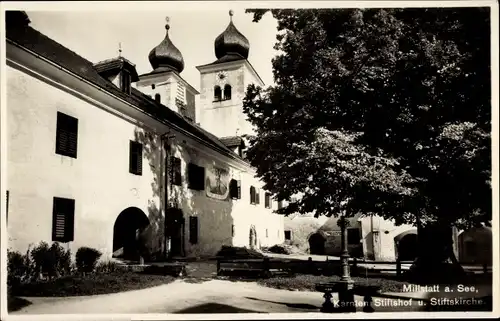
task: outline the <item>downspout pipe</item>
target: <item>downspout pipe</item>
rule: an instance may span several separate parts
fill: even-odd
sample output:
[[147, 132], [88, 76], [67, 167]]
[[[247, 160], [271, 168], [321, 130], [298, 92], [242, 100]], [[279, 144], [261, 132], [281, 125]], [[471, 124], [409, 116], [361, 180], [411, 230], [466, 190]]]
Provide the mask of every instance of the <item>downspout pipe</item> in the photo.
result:
[[163, 182], [164, 188], [164, 193], [163, 197], [164, 205], [164, 235], [163, 239], [164, 243], [164, 251], [163, 255], [165, 260], [169, 259], [168, 258], [168, 247], [167, 224], [167, 217], [169, 206], [169, 189], [168, 185], [170, 180], [168, 179], [170, 178], [168, 170], [169, 166], [170, 147], [169, 140], [175, 137], [174, 135], [170, 135], [170, 131], [165, 133], [160, 136], [161, 150], [161, 159], [164, 160], [163, 172], [161, 174], [164, 178]]

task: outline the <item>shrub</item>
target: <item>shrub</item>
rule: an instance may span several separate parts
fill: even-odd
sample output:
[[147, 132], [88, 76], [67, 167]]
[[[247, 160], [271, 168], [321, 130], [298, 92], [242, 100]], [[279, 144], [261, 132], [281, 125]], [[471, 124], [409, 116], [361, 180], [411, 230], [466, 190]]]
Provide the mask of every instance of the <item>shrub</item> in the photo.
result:
[[244, 247], [243, 247], [222, 246], [221, 250], [217, 253], [217, 256], [220, 257], [231, 259], [236, 259], [257, 258], [261, 258], [265, 257], [263, 254], [251, 249], [248, 249]]
[[96, 265], [95, 270], [98, 273], [111, 273], [115, 272], [119, 270], [119, 265], [115, 262], [109, 261], [105, 261], [107, 262], [100, 262]]
[[42, 242], [31, 250], [31, 257], [33, 261], [34, 269], [36, 274], [41, 274], [46, 275], [51, 278], [69, 274], [71, 271], [71, 254], [70, 249], [66, 250], [58, 243], [53, 243], [50, 247], [46, 242]]
[[286, 246], [277, 244], [269, 248], [268, 249], [269, 252], [279, 254], [290, 254], [293, 252]]
[[8, 261], [7, 268], [8, 273], [7, 280], [7, 284], [9, 289], [16, 286], [25, 281], [30, 279], [32, 275], [32, 268], [30, 259], [29, 254], [23, 255], [16, 251], [7, 250], [7, 257]]
[[92, 272], [95, 270], [98, 261], [102, 254], [102, 253], [95, 249], [87, 247], [80, 247], [76, 254], [76, 265], [79, 272], [87, 273]]

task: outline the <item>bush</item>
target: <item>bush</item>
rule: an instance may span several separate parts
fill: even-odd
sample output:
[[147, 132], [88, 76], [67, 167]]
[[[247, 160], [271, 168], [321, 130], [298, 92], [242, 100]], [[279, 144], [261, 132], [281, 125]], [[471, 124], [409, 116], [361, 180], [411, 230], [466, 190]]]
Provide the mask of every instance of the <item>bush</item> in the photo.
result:
[[9, 289], [16, 286], [32, 277], [32, 266], [29, 254], [23, 255], [16, 251], [7, 250], [7, 257], [8, 261], [7, 268], [8, 273], [7, 280], [7, 284]]
[[119, 270], [119, 267], [117, 263], [111, 261], [107, 261], [105, 262], [100, 262], [96, 265], [95, 270], [98, 273], [111, 273], [115, 272]]
[[269, 252], [279, 254], [287, 254], [287, 255], [292, 253], [291, 249], [288, 247], [284, 245], [279, 245], [277, 244], [269, 248], [268, 249]]
[[39, 275], [41, 273], [51, 278], [69, 274], [71, 271], [71, 254], [70, 249], [66, 250], [58, 243], [53, 243], [51, 247], [45, 242], [41, 242], [40, 244], [32, 249], [30, 254], [34, 267], [34, 272]]
[[243, 247], [222, 246], [221, 250], [216, 254], [219, 257], [227, 258], [228, 259], [238, 259], [257, 258], [261, 258], [265, 257], [262, 253], [255, 251], [257, 250], [248, 249], [244, 247]]
[[80, 247], [76, 254], [76, 265], [79, 272], [88, 272], [86, 273], [92, 272], [95, 270], [97, 263], [102, 254], [102, 253], [95, 249], [87, 247]]

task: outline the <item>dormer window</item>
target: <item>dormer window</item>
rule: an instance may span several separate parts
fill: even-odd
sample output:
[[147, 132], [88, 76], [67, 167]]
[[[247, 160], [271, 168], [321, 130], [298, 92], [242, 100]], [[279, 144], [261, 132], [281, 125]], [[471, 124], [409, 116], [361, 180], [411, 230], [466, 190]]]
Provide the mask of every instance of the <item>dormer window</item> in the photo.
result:
[[131, 90], [131, 78], [130, 73], [126, 70], [122, 70], [121, 73], [121, 90], [126, 93], [129, 94], [130, 94]]
[[221, 101], [222, 99], [222, 92], [220, 86], [215, 86], [214, 89], [214, 101]]
[[154, 98], [156, 102], [160, 103], [161, 101], [161, 97], [159, 93], [156, 93], [155, 96], [155, 98]]
[[231, 86], [228, 84], [226, 84], [224, 88], [224, 100], [231, 100]]

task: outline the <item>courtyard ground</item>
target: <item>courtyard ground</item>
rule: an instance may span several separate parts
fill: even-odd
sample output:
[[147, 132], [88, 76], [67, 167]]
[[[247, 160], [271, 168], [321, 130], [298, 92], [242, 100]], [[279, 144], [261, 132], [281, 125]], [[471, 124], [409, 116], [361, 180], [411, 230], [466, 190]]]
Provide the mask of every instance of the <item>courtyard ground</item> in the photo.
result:
[[[111, 294], [87, 296], [56, 298], [24, 298], [32, 304], [13, 313], [14, 315], [33, 314], [47, 314], [84, 313], [88, 314], [109, 313], [131, 314], [150, 313], [293, 313], [318, 312], [324, 300], [321, 293], [304, 288], [299, 291], [292, 291], [285, 289], [277, 289], [275, 284], [265, 284], [274, 278], [255, 282], [214, 279], [216, 275], [216, 265], [214, 260], [206, 262], [192, 262], [188, 264], [188, 277], [177, 280], [171, 283], [144, 289]], [[425, 305], [418, 304], [437, 294], [423, 292], [405, 293], [386, 292], [382, 295], [375, 297], [373, 303], [376, 312], [415, 311], [425, 311]], [[460, 296], [484, 296], [491, 292], [491, 287], [478, 287], [478, 293], [466, 293]], [[363, 297], [355, 296], [359, 312], [362, 308]], [[301, 275], [296, 277], [308, 279]], [[315, 280], [311, 275], [311, 283]], [[333, 301], [337, 298], [334, 293]]]

